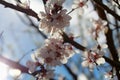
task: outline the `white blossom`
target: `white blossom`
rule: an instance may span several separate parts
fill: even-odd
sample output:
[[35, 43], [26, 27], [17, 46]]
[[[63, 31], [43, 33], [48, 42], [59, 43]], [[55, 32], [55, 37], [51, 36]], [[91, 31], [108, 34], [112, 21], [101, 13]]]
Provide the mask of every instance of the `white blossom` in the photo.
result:
[[74, 0], [72, 7], [75, 8], [77, 8], [82, 7], [86, 4], [87, 0]]
[[81, 64], [83, 67], [87, 67], [92, 71], [95, 65], [96, 64], [88, 59], [84, 60]]
[[91, 56], [92, 58], [91, 53], [88, 53], [87, 50], [84, 54], [83, 52], [84, 61], [80, 64], [84, 67], [88, 67], [91, 71], [93, 69], [95, 65], [93, 59], [92, 60]]
[[63, 40], [52, 38], [50, 38], [45, 41], [45, 45], [41, 48], [36, 51], [36, 57], [38, 58], [42, 58], [44, 63], [48, 65], [49, 66], [55, 66], [67, 63], [67, 60], [71, 57], [73, 56], [73, 50], [71, 45], [69, 44], [63, 44]]
[[92, 30], [92, 34], [94, 38], [97, 42], [99, 46], [100, 50], [104, 49], [108, 47], [106, 43], [106, 38], [105, 34], [107, 31], [107, 26], [106, 28], [107, 24], [107, 21], [100, 19], [96, 20], [93, 20], [93, 25], [94, 29]]
[[72, 19], [71, 18], [67, 13], [66, 15], [67, 10], [65, 8], [64, 10], [60, 10], [60, 12], [56, 14], [52, 14], [48, 13], [50, 14], [42, 12], [40, 13], [41, 15], [40, 19], [41, 18], [40, 26], [39, 24], [39, 29], [44, 31], [48, 33], [52, 32], [50, 31], [55, 32], [62, 29], [67, 26], [69, 26], [70, 22], [68, 22]]
[[94, 70], [93, 69], [97, 64], [98, 66], [105, 63], [105, 59], [100, 55], [99, 55], [94, 52], [89, 52], [85, 51], [87, 52], [83, 53], [84, 61], [80, 64], [84, 67], [88, 67], [90, 70]]
[[77, 9], [79, 14], [79, 15], [83, 14], [84, 10], [83, 8], [87, 2], [87, 0], [74, 0], [73, 3], [72, 7], [73, 9]]
[[79, 73], [77, 80], [88, 80], [87, 76], [85, 74], [81, 73], [80, 75]]
[[95, 29], [95, 31], [99, 33], [101, 30], [105, 30], [107, 25], [107, 21], [100, 19], [96, 20], [93, 20], [93, 25]]
[[95, 20], [94, 24], [96, 24], [96, 26], [106, 26], [107, 25], [107, 21], [100, 19], [96, 20]]
[[52, 10], [54, 9], [56, 5], [58, 6], [62, 6], [62, 4], [66, 1], [64, 0], [48, 0], [46, 4], [46, 7]]
[[18, 5], [19, 6], [23, 8], [28, 9], [30, 8], [30, 0], [26, 0], [21, 3], [17, 3]]
[[97, 41], [101, 49], [104, 49], [108, 47], [107, 43], [106, 45], [107, 40], [106, 42], [106, 37], [104, 33], [104, 31], [100, 31], [97, 38]]
[[39, 27], [39, 29], [45, 31], [47, 33], [53, 32], [51, 33], [53, 33], [58, 31], [64, 28], [65, 27], [69, 26], [71, 18], [67, 13], [67, 10], [66, 9], [62, 9], [62, 4], [66, 1], [64, 0], [48, 0], [45, 6], [45, 12], [40, 12], [40, 14], [38, 15], [41, 19]]
[[96, 20], [92, 20], [93, 25], [93, 29], [91, 31], [93, 37], [97, 42], [97, 49], [101, 50], [102, 52], [104, 48], [105, 49], [108, 47], [106, 43], [106, 41], [107, 43], [105, 34], [108, 30], [107, 25], [107, 21], [100, 19]]

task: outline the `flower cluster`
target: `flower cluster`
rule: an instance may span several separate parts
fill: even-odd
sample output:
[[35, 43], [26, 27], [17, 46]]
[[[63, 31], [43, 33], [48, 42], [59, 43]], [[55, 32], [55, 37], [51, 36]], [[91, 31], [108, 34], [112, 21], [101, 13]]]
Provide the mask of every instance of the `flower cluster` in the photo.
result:
[[107, 21], [100, 19], [96, 20], [93, 20], [93, 23], [92, 21], [94, 29], [92, 31], [93, 34], [96, 40], [97, 40], [98, 37], [100, 32], [104, 32], [102, 33], [107, 32], [107, 26], [106, 28], [107, 24]]
[[[38, 49], [38, 50], [35, 51], [34, 57], [36, 61], [36, 63], [29, 61], [28, 60], [27, 65], [29, 69], [29, 70], [31, 73], [35, 72], [37, 67], [40, 66], [40, 67], [42, 66], [41, 70], [40, 71], [37, 75], [38, 80], [44, 80], [52, 78], [54, 74], [53, 71], [55, 71], [51, 68], [50, 70], [48, 67], [53, 67], [67, 63], [68, 59], [74, 55], [72, 45], [68, 44], [69, 43], [64, 43], [64, 42], [61, 35], [57, 33], [53, 35], [49, 38], [45, 40], [45, 43], [43, 47]], [[38, 65], [39, 62], [40, 65]], [[37, 63], [37, 66], [36, 64]]]
[[36, 55], [38, 59], [41, 58], [42, 58], [44, 63], [45, 63], [49, 66], [55, 66], [67, 63], [67, 61], [73, 54], [73, 50], [71, 45], [69, 44], [63, 44], [63, 41], [58, 39], [52, 38], [50, 38], [45, 41], [45, 45], [41, 48], [37, 50]]
[[[66, 27], [70, 25], [71, 16], [69, 16], [69, 12], [67, 12], [67, 10], [62, 8], [62, 6], [65, 1], [66, 0], [46, 0], [45, 4], [45, 12], [40, 12], [39, 16], [41, 20], [40, 19], [39, 29], [44, 31], [48, 33], [52, 33], [49, 38], [45, 40], [44, 46], [43, 46], [37, 50], [36, 50], [34, 55], [37, 62], [38, 63], [42, 64], [40, 65], [39, 66], [43, 65], [42, 66], [42, 68], [40, 67], [41, 68], [40, 73], [37, 74], [37, 76], [38, 80], [47, 79], [49, 79], [53, 77], [53, 69], [48, 69], [48, 67], [53, 67], [51, 68], [67, 63], [69, 58], [71, 58], [74, 54], [73, 48], [71, 44], [66, 43], [65, 39], [63, 40], [62, 36], [61, 36], [59, 31], [61, 31]], [[105, 59], [99, 54], [97, 53], [100, 53], [100, 49], [99, 51], [88, 51], [83, 55], [84, 57], [84, 61], [83, 59], [82, 66], [85, 67], [89, 67], [91, 71], [94, 67], [98, 65], [99, 66], [105, 63]], [[102, 46], [102, 43], [99, 43], [100, 42], [98, 38], [100, 33], [105, 31], [105, 27], [107, 24], [107, 22], [100, 19], [98, 20], [93, 20], [93, 24], [94, 28], [92, 32], [93, 32], [96, 41], [97, 40], [100, 47]], [[88, 0], [75, 0], [74, 5], [73, 4], [74, 8], [72, 9], [82, 8], [86, 4]], [[28, 62], [27, 65], [31, 73], [35, 72], [38, 65], [37, 65], [33, 62]], [[67, 37], [71, 40], [73, 40], [73, 35]]]
[[87, 67], [92, 71], [95, 66], [98, 65], [98, 66], [105, 63], [105, 59], [101, 56], [103, 55], [100, 55], [94, 52], [88, 52], [86, 51], [83, 55], [84, 59], [85, 60], [81, 63], [83, 67]]
[[46, 12], [40, 12], [40, 15], [39, 15], [41, 19], [41, 21], [39, 27], [40, 30], [43, 30], [48, 33], [52, 32], [56, 32], [61, 29], [62, 29], [67, 26], [69, 26], [70, 22], [68, 22], [72, 19], [71, 18], [67, 13], [67, 10], [66, 9], [62, 9], [62, 5], [65, 0], [48, 0], [46, 4], [45, 11]]
[[100, 50], [106, 49], [108, 47], [106, 43], [106, 38], [105, 34], [107, 31], [108, 30], [107, 25], [107, 21], [99, 19], [97, 20], [92, 20], [93, 25], [93, 29], [91, 31], [93, 37], [97, 42], [97, 49]]
[[46, 32], [50, 33], [52, 30], [52, 32], [56, 32], [61, 29], [62, 29], [67, 26], [69, 26], [70, 23], [69, 22], [71, 18], [67, 13], [66, 15], [67, 10], [65, 8], [63, 11], [62, 9], [59, 13], [52, 15], [54, 14], [47, 14], [43, 12], [41, 12], [41, 22], [39, 27], [40, 29], [41, 31], [41, 29], [45, 31]]

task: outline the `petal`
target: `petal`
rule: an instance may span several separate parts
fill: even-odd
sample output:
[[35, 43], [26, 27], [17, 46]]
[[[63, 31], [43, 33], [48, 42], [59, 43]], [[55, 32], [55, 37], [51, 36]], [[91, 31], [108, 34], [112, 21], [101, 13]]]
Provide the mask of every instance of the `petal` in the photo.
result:
[[93, 69], [95, 65], [94, 63], [89, 63], [89, 67], [90, 71], [93, 71]]
[[88, 62], [89, 64], [88, 60], [83, 61], [81, 64], [83, 67], [88, 67]]
[[61, 59], [61, 63], [66, 64], [68, 61], [67, 57], [66, 59], [65, 57], [62, 61]]
[[104, 48], [108, 48], [108, 45], [106, 44], [102, 44], [101, 47]]
[[73, 4], [72, 7], [72, 9], [77, 8], [79, 6], [77, 4]]
[[102, 58], [98, 58], [96, 61], [97, 64], [100, 65], [105, 63], [105, 59], [101, 57]]
[[88, 58], [88, 53], [89, 55], [88, 51], [86, 51], [81, 55], [85, 58]]

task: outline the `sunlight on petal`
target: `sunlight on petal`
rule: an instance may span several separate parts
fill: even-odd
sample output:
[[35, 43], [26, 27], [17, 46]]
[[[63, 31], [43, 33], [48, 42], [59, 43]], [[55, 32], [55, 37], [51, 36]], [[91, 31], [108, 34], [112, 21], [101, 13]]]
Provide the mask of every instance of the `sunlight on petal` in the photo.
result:
[[88, 80], [85, 74], [81, 74], [78, 76], [78, 80]]
[[18, 69], [10, 69], [9, 72], [10, 75], [14, 77], [16, 77], [20, 75], [21, 73], [22, 72]]
[[8, 70], [8, 66], [0, 62], [0, 80], [7, 80]]

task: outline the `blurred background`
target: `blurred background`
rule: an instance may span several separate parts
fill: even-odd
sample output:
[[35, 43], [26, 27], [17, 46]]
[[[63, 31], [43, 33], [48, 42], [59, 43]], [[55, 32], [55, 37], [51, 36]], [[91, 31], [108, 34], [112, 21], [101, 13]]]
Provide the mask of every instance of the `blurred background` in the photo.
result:
[[[1, 55], [9, 59], [17, 62], [25, 66], [26, 66], [26, 61], [31, 60], [31, 54], [33, 54], [36, 49], [40, 48], [43, 44], [45, 39], [44, 34], [42, 36], [41, 33], [38, 29], [39, 21], [38, 21], [34, 18], [26, 15], [22, 13], [9, 8], [5, 8], [4, 6], [0, 4], [0, 31], [1, 35], [0, 40], [0, 55]], [[76, 10], [71, 13], [70, 14], [70, 15], [72, 18], [70, 25], [70, 27], [68, 27], [64, 30], [68, 33], [72, 33], [71, 32], [76, 36], [75, 41], [76, 41], [84, 46], [88, 47], [89, 48], [94, 48], [96, 45], [96, 43], [89, 33], [89, 32], [92, 27], [91, 19], [95, 19], [97, 20], [99, 18], [95, 10], [94, 11], [94, 7], [92, 4], [91, 0], [87, 2], [87, 6], [84, 7], [82, 11]], [[81, 66], [82, 58], [81, 54], [82, 52], [76, 49], [75, 50], [76, 54], [70, 59], [69, 60], [67, 64], [66, 64], [69, 68], [78, 78], [78, 80], [107, 80], [104, 78], [104, 74], [106, 70], [107, 71], [111, 70], [111, 66], [108, 64], [107, 63], [101, 67], [98, 67], [93, 70], [93, 72], [89, 71], [89, 69], [88, 68], [84, 68]], [[20, 74], [19, 69], [18, 71], [11, 68], [1, 62], [0, 63], [0, 80], [35, 80], [35, 78], [27, 74]], [[56, 75], [55, 78], [61, 80], [63, 79], [61, 78], [65, 78], [65, 80], [74, 80], [73, 77], [66, 68], [65, 65], [64, 65], [56, 67], [55, 71]], [[42, 2], [42, 0], [30, 0], [30, 8], [39, 14], [40, 11], [44, 11], [44, 6]], [[68, 10], [69, 12], [72, 8], [72, 5], [74, 0], [66, 0], [66, 2], [64, 4], [64, 8]], [[114, 5], [110, 5], [113, 3], [109, 2], [112, 0], [103, 0], [106, 5], [109, 6], [110, 9], [114, 10]], [[116, 40], [120, 34], [117, 37], [116, 29], [114, 32], [114, 36], [116, 47], [119, 47], [120, 42]], [[115, 23], [115, 19], [110, 15], [109, 14], [107, 15], [110, 20], [110, 21], [113, 25]], [[17, 0], [4, 0], [6, 1], [13, 4], [16, 4]], [[120, 14], [120, 10], [119, 9], [115, 9], [118, 14]], [[107, 56], [109, 54], [108, 50], [105, 50]], [[113, 29], [114, 29], [114, 26], [112, 25], [109, 26]], [[24, 3], [24, 0], [20, 0], [23, 1]], [[118, 24], [120, 25], [119, 21]]]

